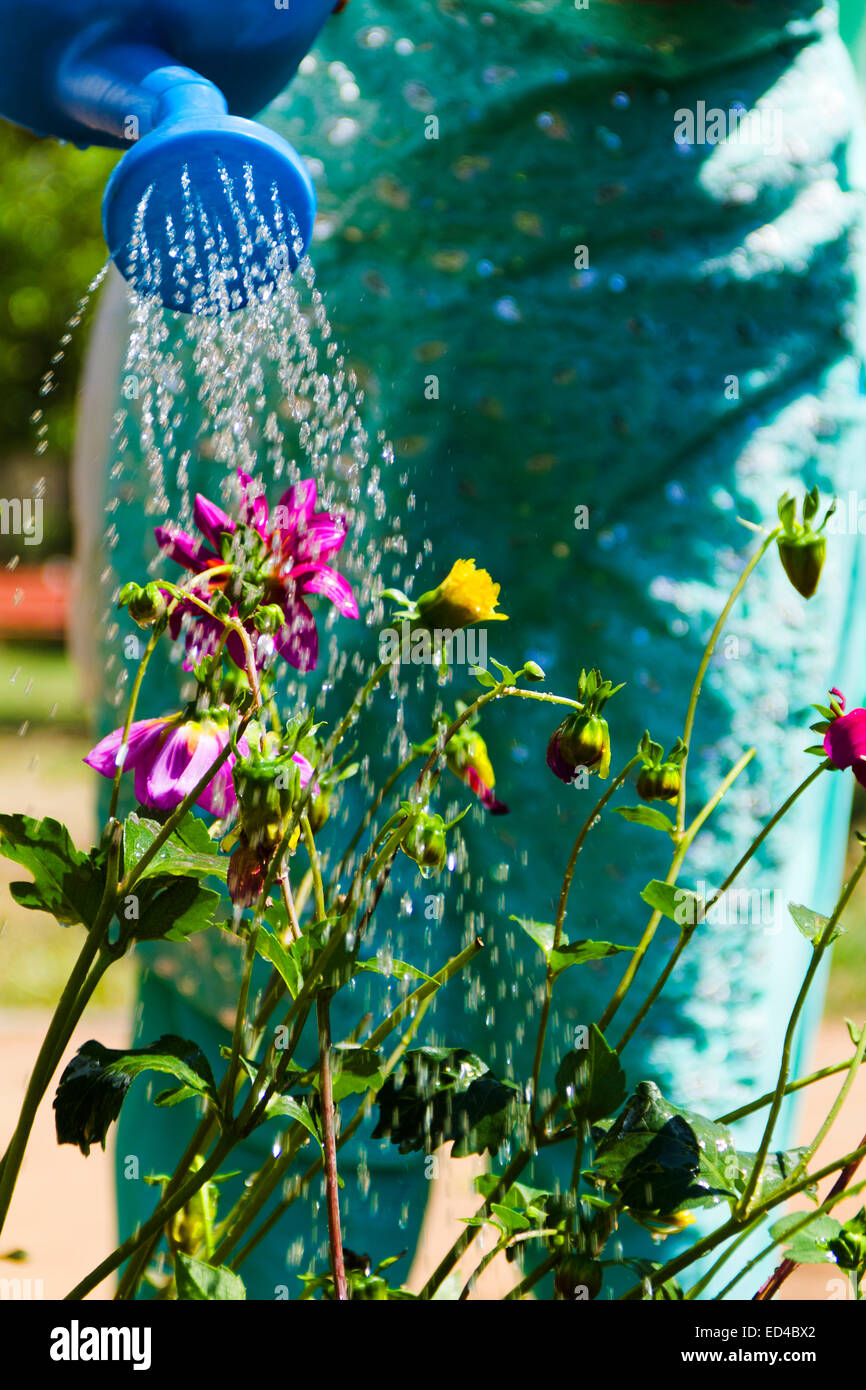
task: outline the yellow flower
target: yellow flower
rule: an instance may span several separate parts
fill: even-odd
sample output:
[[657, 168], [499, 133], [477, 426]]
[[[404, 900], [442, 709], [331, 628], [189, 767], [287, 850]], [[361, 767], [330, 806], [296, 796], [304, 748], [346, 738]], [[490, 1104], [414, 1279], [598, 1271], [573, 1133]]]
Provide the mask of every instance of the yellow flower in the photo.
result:
[[452, 630], [482, 622], [508, 619], [506, 614], [494, 612], [499, 599], [500, 585], [494, 583], [488, 571], [476, 569], [474, 559], [456, 561], [449, 573], [436, 589], [420, 596], [417, 606], [423, 625], [429, 629]]
[[641, 1225], [654, 1234], [662, 1238], [679, 1233], [695, 1223], [695, 1218], [692, 1212], [687, 1210], [667, 1214], [643, 1213], [632, 1210], [630, 1214]]

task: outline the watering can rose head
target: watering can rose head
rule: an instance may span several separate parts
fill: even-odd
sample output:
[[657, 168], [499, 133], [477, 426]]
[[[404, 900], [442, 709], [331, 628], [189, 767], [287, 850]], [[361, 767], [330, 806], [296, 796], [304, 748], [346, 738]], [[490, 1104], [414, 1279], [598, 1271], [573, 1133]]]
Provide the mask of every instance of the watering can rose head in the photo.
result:
[[[230, 742], [228, 709], [217, 709], [200, 716], [184, 713], [132, 722], [125, 741], [123, 728], [115, 730], [96, 745], [83, 761], [106, 777], [114, 778], [119, 768], [124, 772], [135, 772], [134, 791], [140, 804], [155, 810], [170, 811], [177, 807], [193, 790]], [[235, 810], [236, 798], [232, 778], [234, 754], [230, 752], [197, 798], [197, 804], [216, 816], [225, 817]], [[247, 751], [244, 737], [237, 742], [241, 751]]]
[[[199, 494], [194, 502], [194, 519], [203, 541], [184, 531], [161, 525], [154, 530], [160, 550], [204, 580], [198, 595], [207, 602], [220, 601], [232, 618], [242, 621], [255, 646], [260, 638], [251, 615], [260, 604], [281, 611], [284, 620], [273, 637], [273, 649], [301, 673], [314, 669], [318, 655], [317, 625], [304, 595], [321, 595], [329, 599], [343, 616], [357, 618], [360, 612], [349, 582], [327, 563], [343, 544], [348, 530], [342, 518], [328, 511], [316, 511], [317, 487], [315, 479], [306, 479], [286, 490], [270, 517], [267, 501], [247, 474], [239, 471], [240, 520], [236, 522], [221, 508]], [[169, 631], [175, 640], [185, 631], [188, 665], [194, 665], [215, 651], [223, 632], [223, 622], [189, 600], [182, 600], [172, 612]], [[226, 641], [226, 651], [239, 668], [245, 665], [244, 644], [236, 631]]]

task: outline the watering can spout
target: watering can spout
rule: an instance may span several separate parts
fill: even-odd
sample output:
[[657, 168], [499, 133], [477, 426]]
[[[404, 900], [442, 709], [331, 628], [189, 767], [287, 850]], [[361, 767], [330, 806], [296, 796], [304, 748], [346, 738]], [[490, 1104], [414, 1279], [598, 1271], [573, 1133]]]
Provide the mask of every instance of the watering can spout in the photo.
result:
[[[252, 297], [268, 292], [283, 269], [293, 270], [309, 245], [315, 213], [315, 192], [304, 163], [292, 146], [270, 129], [248, 117], [286, 84], [333, 7], [334, 0], [294, 0], [290, 8], [266, 7], [256, 0], [127, 0], [119, 23], [116, 0], [0, 0], [0, 45], [10, 62], [0, 74], [0, 112], [21, 125], [83, 145], [102, 144], [127, 149], [108, 181], [103, 202], [103, 228], [112, 260], [140, 292], [158, 297], [166, 307], [186, 312], [209, 313], [243, 307]], [[14, 46], [41, 57], [25, 83], [16, 73]], [[40, 41], [40, 25], [58, 35], [52, 46]]]

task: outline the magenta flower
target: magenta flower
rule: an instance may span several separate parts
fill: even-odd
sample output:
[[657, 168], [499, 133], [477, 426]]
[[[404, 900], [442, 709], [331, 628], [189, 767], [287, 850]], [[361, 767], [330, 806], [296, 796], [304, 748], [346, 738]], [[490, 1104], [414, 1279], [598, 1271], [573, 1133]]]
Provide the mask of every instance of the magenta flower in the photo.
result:
[[[303, 596], [319, 594], [329, 599], [344, 617], [358, 618], [358, 606], [348, 581], [326, 562], [341, 548], [347, 533], [343, 519], [327, 511], [316, 512], [317, 484], [309, 478], [286, 490], [270, 518], [267, 500], [255, 490], [251, 477], [238, 470], [241, 492], [240, 552], [244, 558], [244, 577], [264, 585], [263, 603], [279, 606], [286, 618], [274, 639], [276, 650], [294, 667], [303, 673], [314, 669], [318, 655], [318, 637], [315, 620]], [[240, 526], [220, 508], [199, 494], [194, 501], [194, 521], [204, 540], [166, 525], [155, 528], [156, 540], [163, 552], [197, 575], [229, 563], [223, 559], [225, 538], [235, 536]], [[186, 601], [173, 612], [169, 630], [176, 640], [185, 624], [188, 660], [194, 664], [214, 650], [223, 626]], [[230, 656], [240, 668], [245, 666], [243, 644], [234, 632], [226, 644]], [[211, 593], [218, 589], [231, 591], [228, 572], [217, 574], [207, 587]], [[258, 635], [251, 622], [246, 625], [255, 645]]]
[[[192, 718], [179, 713], [167, 717], [137, 721], [131, 725], [122, 764], [123, 772], [135, 772], [135, 794], [140, 804], [154, 809], [167, 811], [176, 808], [194, 788], [229, 742], [228, 719], [220, 713]], [[221, 818], [235, 810], [236, 798], [231, 772], [235, 759], [231, 752], [198, 798], [197, 804]], [[105, 776], [113, 778], [117, 771], [123, 739], [123, 728], [114, 731], [98, 743], [84, 759], [87, 764]], [[245, 754], [249, 751], [242, 737], [237, 744]]]
[[[838, 769], [851, 768], [857, 781], [866, 788], [866, 709], [856, 708], [833, 719], [826, 731], [823, 742], [824, 749], [830, 762]], [[834, 688], [831, 692], [841, 709], [845, 710], [845, 698]]]

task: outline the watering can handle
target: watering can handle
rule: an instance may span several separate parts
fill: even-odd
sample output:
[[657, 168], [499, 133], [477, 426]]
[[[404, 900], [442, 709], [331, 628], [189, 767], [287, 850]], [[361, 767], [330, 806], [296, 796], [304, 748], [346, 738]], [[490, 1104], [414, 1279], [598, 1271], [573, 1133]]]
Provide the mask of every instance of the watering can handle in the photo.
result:
[[89, 38], [78, 42], [64, 55], [57, 72], [57, 100], [68, 116], [92, 130], [130, 144], [164, 123], [190, 115], [224, 115], [228, 108], [225, 97], [214, 84], [191, 69], [176, 64], [169, 54], [151, 45], [134, 43], [103, 36], [95, 41]]

